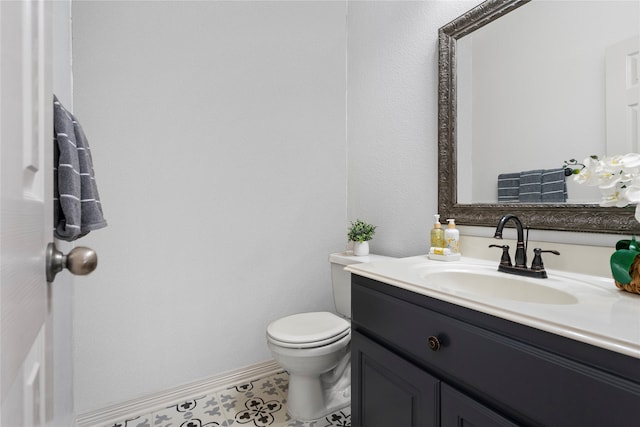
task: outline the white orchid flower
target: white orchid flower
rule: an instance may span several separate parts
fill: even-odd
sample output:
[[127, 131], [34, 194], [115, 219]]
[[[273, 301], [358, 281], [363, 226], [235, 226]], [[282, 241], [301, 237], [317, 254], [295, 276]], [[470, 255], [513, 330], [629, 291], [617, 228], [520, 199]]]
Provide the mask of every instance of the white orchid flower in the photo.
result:
[[629, 153], [620, 157], [619, 162], [624, 170], [629, 169], [636, 169], [640, 168], [640, 153]]
[[630, 185], [624, 189], [624, 196], [626, 200], [630, 203], [640, 203], [640, 186], [638, 185]]
[[619, 155], [614, 155], [616, 156], [612, 156], [606, 157], [600, 160], [600, 163], [605, 167], [612, 169], [618, 169], [621, 167], [623, 156]]
[[625, 193], [624, 189], [620, 189], [615, 187], [609, 188], [601, 188], [602, 200], [601, 198], [600, 206], [605, 207], [626, 207], [629, 203], [625, 197]]
[[598, 185], [602, 187], [613, 187], [621, 180], [623, 171], [621, 161], [623, 156], [613, 156], [605, 158], [598, 162], [596, 169], [599, 183]]
[[601, 168], [599, 160], [589, 157], [584, 160], [585, 167], [581, 170], [580, 170], [578, 174], [574, 175], [574, 179], [577, 183], [591, 186], [595, 186], [599, 185], [598, 170]]
[[627, 153], [629, 154], [611, 156], [601, 159], [590, 157], [584, 160], [584, 167], [573, 178], [577, 183], [599, 187], [602, 197], [600, 205], [604, 207], [625, 207], [631, 204], [636, 204], [635, 215], [636, 220], [640, 223], [640, 153]]
[[608, 170], [602, 170], [598, 172], [597, 177], [598, 186], [602, 189], [607, 188], [614, 188], [617, 184], [621, 182], [622, 176], [619, 172], [615, 172]]
[[640, 223], [640, 185], [633, 184], [625, 188], [624, 198], [625, 197], [627, 201], [631, 204], [636, 204], [635, 215], [635, 219]]

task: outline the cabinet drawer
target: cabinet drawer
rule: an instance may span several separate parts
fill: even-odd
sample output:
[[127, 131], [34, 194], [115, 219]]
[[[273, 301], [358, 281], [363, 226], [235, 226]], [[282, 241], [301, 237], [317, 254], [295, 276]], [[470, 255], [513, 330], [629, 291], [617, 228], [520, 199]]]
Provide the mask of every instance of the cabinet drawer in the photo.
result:
[[[529, 345], [519, 337], [506, 337], [355, 283], [352, 287], [352, 307], [353, 327], [385, 343], [442, 378], [487, 404], [495, 407], [524, 424], [554, 426], [576, 425], [585, 426], [628, 426], [637, 421], [637, 410], [640, 399], [640, 385], [575, 362]], [[441, 345], [437, 351], [430, 350], [428, 337], [437, 337]]]

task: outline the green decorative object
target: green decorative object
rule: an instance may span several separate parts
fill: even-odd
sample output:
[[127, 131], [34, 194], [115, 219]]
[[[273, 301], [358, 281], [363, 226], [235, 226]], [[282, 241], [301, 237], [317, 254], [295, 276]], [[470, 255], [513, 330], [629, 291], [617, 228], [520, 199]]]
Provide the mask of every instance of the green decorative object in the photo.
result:
[[610, 264], [613, 277], [615, 281], [624, 285], [629, 284], [633, 281], [630, 270], [638, 254], [640, 255], [639, 245], [634, 236], [631, 240], [619, 240], [616, 245], [616, 250], [612, 255], [610, 259]]
[[372, 239], [375, 233], [376, 226], [367, 223], [359, 219], [354, 222], [351, 222], [351, 226], [348, 232], [348, 237], [349, 241], [358, 242], [363, 242], [368, 241]]

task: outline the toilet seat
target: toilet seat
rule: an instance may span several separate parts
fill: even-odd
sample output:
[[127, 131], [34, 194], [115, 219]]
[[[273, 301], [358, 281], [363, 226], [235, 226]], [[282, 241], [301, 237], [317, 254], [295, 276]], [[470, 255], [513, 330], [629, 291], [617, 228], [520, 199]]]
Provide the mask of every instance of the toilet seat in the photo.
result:
[[350, 322], [329, 312], [312, 312], [292, 315], [279, 319], [271, 323], [267, 329], [267, 335], [269, 339], [273, 344], [288, 348], [310, 348], [324, 346], [330, 344], [350, 335]]

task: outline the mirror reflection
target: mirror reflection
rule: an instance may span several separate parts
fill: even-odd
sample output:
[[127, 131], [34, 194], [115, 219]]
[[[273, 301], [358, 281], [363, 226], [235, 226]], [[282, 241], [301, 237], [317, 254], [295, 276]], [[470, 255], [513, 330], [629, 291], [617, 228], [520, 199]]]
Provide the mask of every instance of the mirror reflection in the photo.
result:
[[[566, 196], [546, 198], [544, 194], [536, 199], [518, 197], [518, 189], [513, 200], [498, 199], [498, 176], [502, 174], [525, 177], [530, 170], [542, 170], [551, 173], [561, 168], [565, 160], [574, 158], [580, 161], [591, 154], [614, 155], [638, 150], [638, 121], [640, 26], [640, 1], [555, 1], [533, 0], [456, 41], [457, 127], [457, 202], [462, 204], [508, 202], [539, 203], [599, 203], [600, 194], [597, 188], [578, 185], [569, 177], [566, 181]], [[528, 178], [522, 178], [515, 186], [521, 185], [520, 194]], [[560, 188], [550, 186], [557, 193]]]

